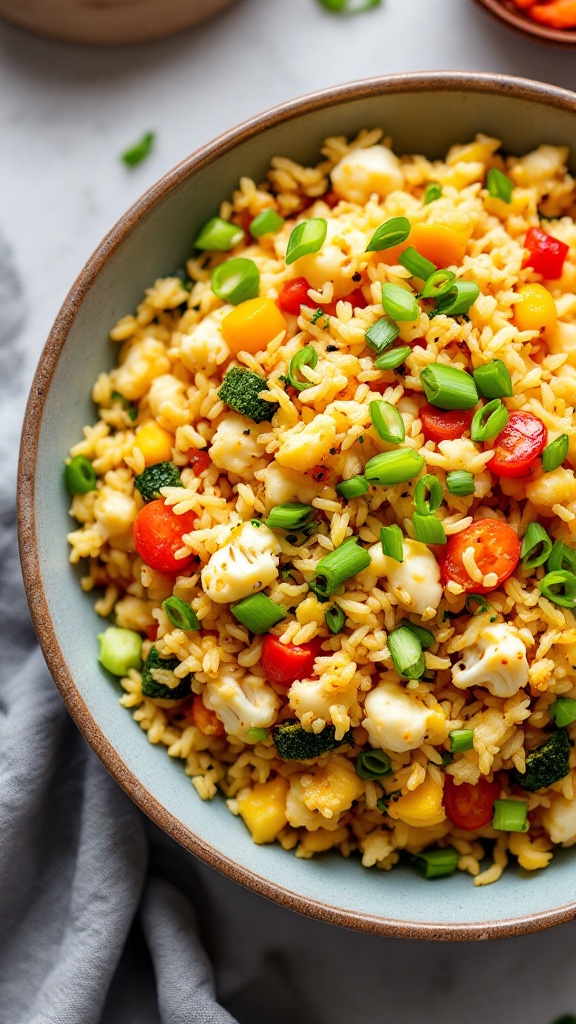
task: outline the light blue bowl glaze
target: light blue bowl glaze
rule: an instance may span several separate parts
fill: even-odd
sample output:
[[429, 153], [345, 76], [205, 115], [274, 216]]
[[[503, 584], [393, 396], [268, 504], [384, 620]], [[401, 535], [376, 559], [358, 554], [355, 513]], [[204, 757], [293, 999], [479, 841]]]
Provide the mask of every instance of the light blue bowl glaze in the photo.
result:
[[511, 866], [496, 885], [475, 889], [468, 874], [431, 882], [420, 879], [408, 865], [387, 873], [362, 868], [359, 859], [327, 854], [306, 862], [276, 846], [254, 846], [242, 821], [229, 813], [222, 799], [202, 803], [180, 763], [149, 744], [145, 735], [118, 703], [119, 687], [97, 664], [97, 636], [103, 621], [93, 612], [92, 599], [79, 591], [77, 573], [69, 567], [66, 533], [73, 528], [62, 478], [62, 462], [85, 424], [95, 421], [90, 389], [99, 372], [113, 364], [116, 349], [106, 338], [114, 322], [136, 306], [146, 286], [184, 263], [198, 229], [234, 189], [241, 174], [260, 180], [275, 153], [314, 162], [324, 136], [355, 133], [361, 127], [383, 126], [398, 153], [418, 151], [439, 158], [451, 144], [468, 140], [478, 131], [501, 138], [508, 152], [523, 153], [542, 142], [570, 144], [576, 135], [576, 97], [562, 90], [516, 79], [458, 73], [397, 76], [344, 86], [290, 103], [237, 128], [190, 157], [154, 186], [106, 237], [73, 286], [46, 345], [31, 392], [23, 434], [19, 488], [21, 553], [28, 597], [37, 632], [54, 679], [84, 735], [113, 775], [140, 807], [188, 849], [239, 882], [290, 908], [336, 923], [382, 934], [427, 938], [487, 938], [534, 930], [574, 918], [576, 905], [576, 851], [559, 851], [548, 870], [529, 874]]

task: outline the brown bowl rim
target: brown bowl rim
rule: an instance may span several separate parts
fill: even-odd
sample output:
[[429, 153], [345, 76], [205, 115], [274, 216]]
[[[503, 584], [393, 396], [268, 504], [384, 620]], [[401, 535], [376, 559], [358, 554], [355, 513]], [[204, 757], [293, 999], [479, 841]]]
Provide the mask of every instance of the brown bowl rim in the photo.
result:
[[535, 41], [539, 41], [560, 47], [571, 47], [576, 46], [576, 30], [566, 29], [556, 29], [541, 25], [532, 21], [521, 13], [517, 13], [504, 6], [501, 0], [476, 0], [477, 4], [499, 21], [504, 23], [525, 37]]
[[24, 418], [18, 470], [18, 534], [24, 582], [33, 623], [48, 666], [63, 699], [82, 734], [115, 780], [141, 809], [169, 835], [204, 862], [255, 893], [296, 912], [335, 925], [388, 937], [430, 940], [474, 940], [505, 937], [532, 932], [570, 921], [576, 917], [576, 899], [551, 910], [502, 920], [457, 923], [401, 921], [325, 904], [280, 886], [245, 867], [207, 843], [165, 809], [130, 770], [92, 717], [69, 671], [56, 636], [44, 590], [36, 540], [35, 513], [35, 468], [42, 415], [51, 380], [70, 327], [83, 301], [109, 257], [141, 218], [194, 171], [208, 165], [263, 129], [277, 126], [306, 111], [317, 110], [378, 94], [401, 92], [417, 93], [432, 90], [494, 94], [504, 91], [520, 99], [576, 112], [576, 95], [558, 87], [510, 76], [454, 71], [406, 73], [361, 80], [325, 89], [282, 103], [239, 124], [193, 152], [150, 187], [129, 209], [103, 239], [81, 271], [65, 299], [45, 344], [32, 384]]

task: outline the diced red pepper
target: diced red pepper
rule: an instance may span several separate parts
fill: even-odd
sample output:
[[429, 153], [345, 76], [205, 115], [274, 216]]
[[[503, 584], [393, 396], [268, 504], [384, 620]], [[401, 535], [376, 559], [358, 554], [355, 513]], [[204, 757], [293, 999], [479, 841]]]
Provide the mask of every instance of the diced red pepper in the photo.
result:
[[189, 460], [189, 464], [194, 472], [195, 476], [199, 476], [208, 469], [211, 467], [211, 460], [206, 450], [197, 450], [190, 455]]
[[311, 286], [307, 280], [303, 277], [299, 277], [284, 282], [280, 290], [278, 298], [278, 304], [282, 310], [294, 315], [300, 315], [300, 310], [302, 305], [312, 306], [311, 300], [309, 299], [308, 292]]
[[524, 262], [524, 266], [530, 266], [548, 280], [561, 278], [564, 263], [569, 250], [569, 246], [537, 227], [531, 227], [527, 232], [524, 244], [529, 253]]

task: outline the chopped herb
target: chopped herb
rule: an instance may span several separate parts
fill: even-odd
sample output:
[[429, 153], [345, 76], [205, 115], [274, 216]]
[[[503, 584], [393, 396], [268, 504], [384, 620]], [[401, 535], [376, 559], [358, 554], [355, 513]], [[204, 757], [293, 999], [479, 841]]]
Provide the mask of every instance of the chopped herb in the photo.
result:
[[324, 315], [324, 310], [320, 307], [318, 307], [312, 317], [310, 321], [311, 324], [316, 324], [319, 319]]
[[141, 163], [151, 152], [154, 146], [156, 136], [154, 132], [150, 131], [143, 134], [140, 140], [126, 150], [121, 155], [121, 159], [126, 166], [133, 167]]

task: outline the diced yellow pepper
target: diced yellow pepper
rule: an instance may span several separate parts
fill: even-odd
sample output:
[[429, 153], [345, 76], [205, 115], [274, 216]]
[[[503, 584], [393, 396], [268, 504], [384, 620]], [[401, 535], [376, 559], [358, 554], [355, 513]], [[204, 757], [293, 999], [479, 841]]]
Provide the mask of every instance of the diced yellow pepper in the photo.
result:
[[243, 351], [254, 354], [263, 349], [282, 332], [287, 329], [287, 323], [275, 302], [268, 298], [254, 298], [241, 303], [222, 320], [222, 334], [230, 349], [233, 354]]
[[424, 781], [417, 789], [402, 796], [395, 802], [391, 802], [388, 807], [388, 813], [390, 817], [400, 820], [413, 827], [421, 827], [434, 825], [443, 821], [446, 817], [443, 805], [443, 789], [428, 774]]
[[278, 834], [287, 823], [286, 810], [286, 797], [289, 786], [289, 782], [280, 775], [264, 783], [256, 783], [250, 791], [238, 800], [239, 812], [252, 835], [253, 841], [257, 844], [263, 844], [273, 842]]
[[150, 466], [159, 462], [170, 461], [172, 457], [172, 451], [175, 441], [174, 435], [162, 428], [154, 419], [140, 426], [136, 433], [135, 447], [141, 451], [144, 457], [146, 466]]
[[514, 308], [514, 322], [520, 331], [542, 331], [547, 334], [554, 331], [557, 325], [557, 310], [551, 294], [544, 286], [538, 283], [524, 285], [518, 289], [518, 295], [522, 296], [522, 301], [516, 304]]
[[439, 268], [443, 269], [449, 266], [460, 264], [466, 252], [467, 240], [466, 234], [457, 231], [453, 228], [440, 224], [416, 224], [412, 229], [409, 240], [410, 244], [424, 257], [432, 262]]

